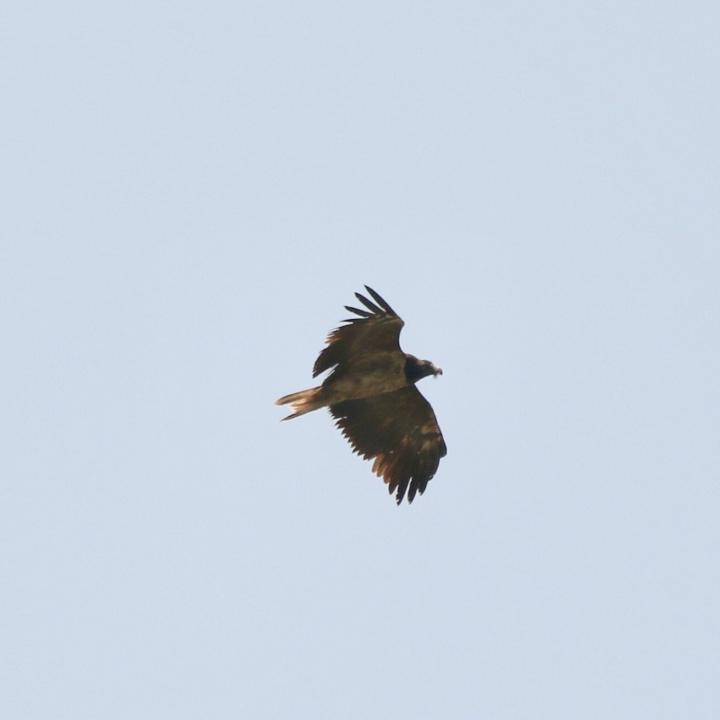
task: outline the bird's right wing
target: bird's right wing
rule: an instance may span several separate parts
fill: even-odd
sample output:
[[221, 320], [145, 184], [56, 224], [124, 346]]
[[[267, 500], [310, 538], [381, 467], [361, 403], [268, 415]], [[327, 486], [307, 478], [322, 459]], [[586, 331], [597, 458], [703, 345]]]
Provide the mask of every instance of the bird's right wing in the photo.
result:
[[407, 490], [408, 502], [412, 502], [417, 492], [423, 493], [439, 466], [440, 459], [446, 455], [447, 449], [432, 407], [413, 384], [397, 390], [362, 399], [344, 401], [330, 406], [330, 411], [336, 419], [336, 424], [353, 447], [354, 451], [366, 459], [374, 457], [373, 472], [384, 479], [390, 493], [395, 492], [397, 504], [401, 502]]

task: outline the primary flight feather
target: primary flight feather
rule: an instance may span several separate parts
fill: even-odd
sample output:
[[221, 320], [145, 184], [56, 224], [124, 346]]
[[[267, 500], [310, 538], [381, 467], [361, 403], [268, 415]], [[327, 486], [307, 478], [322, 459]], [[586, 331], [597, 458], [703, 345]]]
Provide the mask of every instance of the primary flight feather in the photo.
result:
[[408, 502], [412, 502], [417, 492], [422, 494], [438, 468], [440, 459], [446, 455], [447, 449], [432, 407], [417, 389], [416, 384], [423, 377], [441, 375], [442, 371], [429, 361], [402, 352], [398, 340], [404, 322], [380, 295], [369, 287], [364, 286], [372, 301], [358, 292], [354, 294], [364, 309], [345, 305], [347, 310], [358, 316], [345, 320], [345, 324], [332, 331], [313, 368], [313, 378], [326, 370], [332, 371], [320, 386], [283, 396], [275, 402], [279, 405], [290, 404], [294, 412], [283, 419], [291, 419], [325, 406], [336, 419], [336, 424], [356, 452], [366, 459], [374, 459], [372, 471], [383, 479], [399, 505], [407, 493]]

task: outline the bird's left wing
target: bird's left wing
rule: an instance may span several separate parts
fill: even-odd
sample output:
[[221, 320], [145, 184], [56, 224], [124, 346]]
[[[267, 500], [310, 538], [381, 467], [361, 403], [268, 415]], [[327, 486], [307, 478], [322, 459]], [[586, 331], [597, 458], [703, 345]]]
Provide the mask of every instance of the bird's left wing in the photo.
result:
[[330, 406], [330, 410], [343, 434], [353, 446], [354, 451], [366, 459], [374, 457], [373, 472], [384, 479], [391, 494], [395, 491], [396, 501], [400, 504], [407, 490], [408, 503], [412, 501], [418, 491], [421, 495], [439, 467], [440, 459], [446, 455], [447, 450], [442, 434], [431, 406], [413, 384], [398, 390], [362, 399], [344, 401]]
[[347, 310], [358, 316], [344, 320], [346, 324], [332, 331], [327, 338], [327, 345], [318, 356], [313, 369], [313, 377], [337, 365], [342, 366], [347, 363], [352, 363], [360, 355], [367, 352], [400, 352], [399, 335], [404, 323], [386, 301], [370, 287], [364, 286], [372, 298], [372, 301], [360, 293], [355, 293], [356, 297], [367, 309], [345, 306]]

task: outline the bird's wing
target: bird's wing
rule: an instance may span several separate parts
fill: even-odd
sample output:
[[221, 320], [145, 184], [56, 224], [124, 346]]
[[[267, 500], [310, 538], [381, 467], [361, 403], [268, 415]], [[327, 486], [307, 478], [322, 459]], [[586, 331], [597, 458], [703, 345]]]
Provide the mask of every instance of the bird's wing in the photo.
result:
[[367, 459], [374, 458], [373, 472], [384, 479], [390, 493], [396, 492], [396, 500], [399, 505], [407, 491], [408, 502], [412, 502], [417, 492], [422, 494], [438, 468], [440, 460], [448, 451], [431, 405], [413, 384], [398, 390], [367, 398], [344, 401], [330, 406], [330, 410], [343, 434], [349, 440], [355, 452]]
[[318, 356], [313, 369], [313, 377], [335, 366], [351, 361], [360, 354], [367, 352], [400, 351], [399, 338], [400, 332], [404, 324], [402, 320], [382, 297], [369, 287], [365, 286], [375, 303], [359, 293], [354, 293], [358, 299], [367, 309], [345, 306], [347, 310], [359, 316], [345, 320], [346, 324], [332, 331], [327, 338], [327, 345]]

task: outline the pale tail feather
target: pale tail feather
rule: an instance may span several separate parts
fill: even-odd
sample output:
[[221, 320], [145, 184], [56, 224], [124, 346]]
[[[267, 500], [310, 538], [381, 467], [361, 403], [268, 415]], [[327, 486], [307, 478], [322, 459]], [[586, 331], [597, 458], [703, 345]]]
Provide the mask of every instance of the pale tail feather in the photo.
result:
[[282, 419], [284, 420], [291, 419], [320, 408], [326, 404], [321, 397], [322, 387], [313, 388], [286, 395], [275, 401], [277, 405], [292, 404], [292, 409], [296, 411]]

